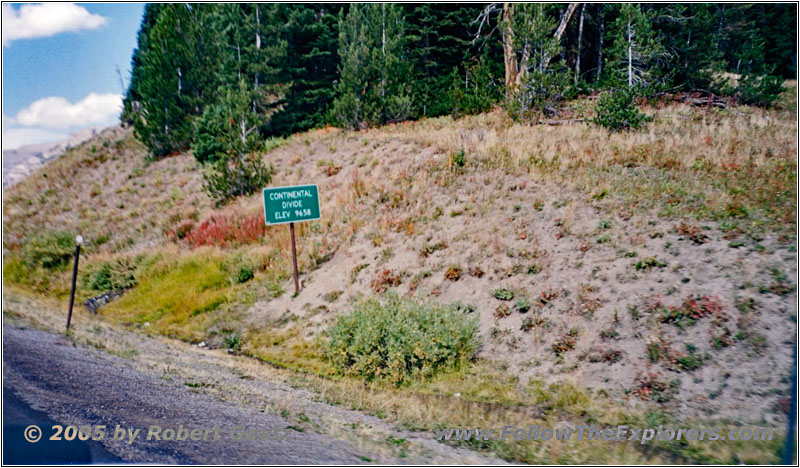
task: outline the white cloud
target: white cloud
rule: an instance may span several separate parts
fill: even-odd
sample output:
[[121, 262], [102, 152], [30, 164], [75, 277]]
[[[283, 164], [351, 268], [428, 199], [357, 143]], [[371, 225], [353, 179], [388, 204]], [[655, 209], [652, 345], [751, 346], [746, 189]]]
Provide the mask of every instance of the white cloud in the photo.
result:
[[38, 38], [52, 36], [64, 32], [74, 32], [86, 29], [96, 29], [107, 23], [108, 19], [100, 15], [90, 13], [83, 7], [70, 3], [22, 4], [18, 10], [13, 8], [11, 4], [3, 3], [2, 8], [2, 38], [3, 46], [8, 46], [13, 40]]
[[2, 150], [16, 149], [22, 146], [43, 143], [57, 142], [65, 139], [69, 136], [65, 133], [36, 128], [9, 128], [4, 125], [2, 132]]
[[101, 94], [91, 93], [82, 100], [74, 104], [62, 97], [48, 97], [37, 100], [28, 107], [19, 111], [13, 121], [18, 125], [29, 127], [39, 127], [47, 129], [66, 129], [72, 127], [102, 124], [109, 124], [120, 115], [122, 107], [122, 94]]

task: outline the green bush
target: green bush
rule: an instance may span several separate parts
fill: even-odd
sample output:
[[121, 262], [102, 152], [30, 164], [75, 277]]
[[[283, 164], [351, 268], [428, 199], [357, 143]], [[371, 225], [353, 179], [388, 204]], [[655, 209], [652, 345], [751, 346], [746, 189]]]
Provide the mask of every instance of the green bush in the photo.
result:
[[551, 116], [557, 114], [558, 102], [565, 99], [564, 94], [570, 86], [571, 81], [568, 71], [562, 67], [554, 67], [543, 72], [535, 71], [530, 71], [522, 83], [506, 101], [505, 105], [510, 117], [516, 121], [526, 123], [536, 123], [541, 116]]
[[596, 115], [592, 120], [593, 123], [613, 131], [617, 131], [637, 129], [650, 120], [647, 115], [640, 112], [635, 104], [636, 95], [632, 91], [626, 90], [615, 90], [601, 94], [596, 106]]
[[236, 275], [236, 282], [239, 284], [245, 283], [250, 280], [254, 278], [254, 271], [252, 267], [248, 265], [244, 265], [239, 268]]
[[455, 67], [448, 78], [451, 84], [445, 99], [448, 103], [454, 117], [476, 114], [490, 111], [495, 104], [502, 100], [502, 89], [495, 82], [493, 77], [497, 73], [503, 74], [500, 70], [492, 69], [492, 62], [486, 53], [480, 60], [466, 66], [463, 71]]
[[89, 266], [83, 278], [84, 284], [89, 288], [95, 291], [107, 291], [131, 288], [137, 284], [136, 273], [138, 266], [142, 259], [140, 256], [132, 259], [122, 257], [112, 261], [104, 261], [95, 265]]
[[741, 103], [764, 107], [769, 107], [778, 99], [783, 90], [782, 80], [778, 77], [769, 75], [765, 76], [760, 76], [750, 74], [742, 76], [734, 93]]
[[514, 294], [511, 290], [503, 288], [499, 288], [491, 291], [492, 296], [499, 300], [505, 301], [509, 301], [514, 298]]
[[450, 307], [446, 307], [432, 302], [418, 302], [410, 298], [403, 298], [388, 293], [382, 302], [376, 298], [359, 303], [351, 315], [341, 317], [329, 331], [330, 340], [327, 346], [327, 355], [334, 365], [345, 374], [362, 377], [368, 380], [386, 380], [398, 385], [411, 380], [428, 377], [445, 368], [451, 368], [473, 357], [478, 346], [476, 318]]
[[236, 351], [240, 351], [242, 343], [242, 336], [238, 333], [232, 333], [223, 337], [223, 341], [226, 347], [231, 350]]
[[67, 265], [73, 257], [76, 244], [74, 236], [68, 232], [62, 231], [50, 231], [38, 235], [28, 240], [23, 247], [23, 257], [26, 264], [31, 268], [41, 267], [47, 269], [61, 269]]

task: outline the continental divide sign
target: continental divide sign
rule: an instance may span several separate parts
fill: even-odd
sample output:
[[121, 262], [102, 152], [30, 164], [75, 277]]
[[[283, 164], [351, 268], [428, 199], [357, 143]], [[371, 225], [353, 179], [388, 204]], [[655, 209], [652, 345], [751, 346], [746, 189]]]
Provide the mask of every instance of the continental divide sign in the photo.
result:
[[267, 225], [300, 222], [320, 219], [320, 213], [318, 189], [317, 185], [302, 185], [295, 186], [267, 188], [263, 190], [265, 214], [265, 221]]

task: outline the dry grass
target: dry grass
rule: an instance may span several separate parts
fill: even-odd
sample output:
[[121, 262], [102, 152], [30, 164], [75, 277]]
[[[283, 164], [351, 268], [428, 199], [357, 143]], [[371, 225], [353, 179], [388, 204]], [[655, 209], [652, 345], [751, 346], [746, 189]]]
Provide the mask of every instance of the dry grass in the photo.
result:
[[82, 234], [87, 241], [87, 250], [99, 252], [112, 252], [137, 248], [162, 242], [165, 230], [181, 219], [197, 217], [211, 207], [211, 201], [202, 190], [202, 178], [192, 155], [180, 155], [153, 162], [146, 161], [146, 150], [133, 136], [131, 131], [114, 127], [107, 129], [92, 139], [69, 151], [11, 188], [4, 190], [4, 249], [13, 249], [29, 236], [45, 230], [59, 229]]
[[525, 174], [535, 181], [556, 182], [580, 190], [588, 197], [611, 200], [617, 210], [656, 210], [667, 216], [688, 214], [701, 219], [745, 218], [754, 225], [791, 232], [795, 223], [797, 131], [796, 121], [786, 112], [743, 107], [731, 112], [723, 110], [700, 110], [684, 105], [672, 105], [648, 110], [655, 118], [643, 131], [609, 134], [605, 129], [582, 123], [557, 126], [526, 126], [513, 123], [496, 113], [454, 120], [448, 117], [396, 125], [366, 132], [366, 137], [378, 141], [403, 140], [428, 145], [445, 154], [463, 151], [468, 165], [483, 168], [501, 167], [515, 174]]

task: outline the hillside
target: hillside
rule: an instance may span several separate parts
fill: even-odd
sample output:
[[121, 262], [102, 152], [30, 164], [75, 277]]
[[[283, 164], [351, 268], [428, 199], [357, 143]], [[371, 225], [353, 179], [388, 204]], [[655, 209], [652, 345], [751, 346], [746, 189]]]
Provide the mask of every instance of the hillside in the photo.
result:
[[12, 185], [51, 160], [61, 155], [67, 148], [76, 146], [94, 135], [98, 129], [92, 128], [87, 128], [71, 134], [64, 140], [55, 142], [27, 145], [10, 150], [3, 150], [2, 162], [3, 170], [3, 188]]
[[[783, 432], [788, 401], [797, 315], [796, 163], [797, 147], [794, 93], [786, 109], [766, 111], [757, 108], [709, 109], [673, 104], [644, 109], [655, 119], [639, 132], [612, 133], [582, 121], [555, 126], [514, 124], [498, 112], [462, 118], [441, 117], [359, 131], [319, 129], [276, 141], [262, 159], [276, 169], [271, 185], [319, 184], [322, 220], [298, 226], [302, 292], [293, 296], [288, 226], [264, 227], [261, 194], [254, 194], [217, 209], [202, 189], [201, 169], [190, 153], [150, 161], [130, 130], [108, 128], [4, 192], [3, 215], [4, 282], [34, 294], [67, 300], [71, 244], [58, 239], [80, 233], [89, 240], [82, 261], [79, 300], [125, 286], [126, 294], [99, 310], [107, 323], [256, 357], [298, 376], [293, 384], [319, 392], [325, 399], [378, 415], [411, 430], [482, 424], [496, 428], [515, 421], [650, 425], [701, 422], [700, 426], [738, 425], [771, 427]], [[392, 293], [459, 307], [465, 315], [477, 317], [481, 347], [467, 368], [399, 387], [341, 376], [325, 356], [326, 330], [362, 300]], [[685, 461], [774, 462], [779, 439], [768, 443], [660, 444], [652, 452], [633, 445], [608, 443], [618, 451], [531, 445], [495, 442], [480, 446], [510, 460], [528, 462], [569, 461], [581, 463]], [[592, 100], [578, 102], [575, 115], [589, 114]], [[73, 322], [79, 328], [86, 311], [81, 308]], [[44, 253], [56, 256], [48, 266], [40, 262]]]

